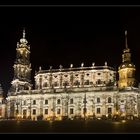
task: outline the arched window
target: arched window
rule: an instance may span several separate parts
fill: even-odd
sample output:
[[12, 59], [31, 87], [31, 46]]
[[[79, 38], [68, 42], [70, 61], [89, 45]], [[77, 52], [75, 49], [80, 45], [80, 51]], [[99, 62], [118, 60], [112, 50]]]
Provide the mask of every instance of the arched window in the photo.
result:
[[109, 103], [113, 102], [111, 101], [111, 97], [108, 98], [108, 103]]
[[102, 85], [102, 82], [99, 78], [96, 82], [96, 84], [100, 85], [101, 83]]

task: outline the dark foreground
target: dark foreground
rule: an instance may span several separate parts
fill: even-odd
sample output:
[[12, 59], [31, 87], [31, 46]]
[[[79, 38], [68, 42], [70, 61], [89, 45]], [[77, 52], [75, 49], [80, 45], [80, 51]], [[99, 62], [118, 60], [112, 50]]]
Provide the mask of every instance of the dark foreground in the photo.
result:
[[57, 121], [53, 122], [41, 121], [11, 121], [7, 120], [9, 121], [0, 121], [0, 133], [140, 133], [140, 121], [131, 121], [121, 122], [123, 121], [118, 122], [104, 121], [100, 120], [92, 121]]

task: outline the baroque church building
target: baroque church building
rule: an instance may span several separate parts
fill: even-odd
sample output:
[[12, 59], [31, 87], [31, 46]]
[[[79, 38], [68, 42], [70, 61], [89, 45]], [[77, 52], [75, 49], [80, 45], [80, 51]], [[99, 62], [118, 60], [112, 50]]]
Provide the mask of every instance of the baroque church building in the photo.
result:
[[[5, 118], [10, 118], [29, 119], [36, 120], [40, 118], [44, 120], [61, 120], [66, 118], [70, 119], [81, 118], [88, 119], [93, 118], [112, 117], [116, 116], [127, 117], [140, 117], [140, 100], [139, 89], [136, 85], [135, 74], [136, 67], [131, 61], [131, 53], [128, 47], [127, 42], [127, 31], [125, 31], [125, 48], [122, 55], [122, 62], [119, 67], [117, 72], [114, 68], [107, 65], [107, 61], [103, 66], [96, 66], [94, 62], [91, 67], [84, 67], [84, 63], [81, 64], [81, 67], [74, 68], [72, 63], [69, 68], [64, 68], [60, 65], [59, 69], [53, 69], [51, 66], [49, 70], [42, 70], [40, 66], [38, 71], [36, 72], [34, 77], [35, 81], [35, 87], [34, 90], [31, 81], [31, 74], [30, 51], [30, 46], [29, 46], [25, 36], [25, 30], [23, 30], [23, 36], [17, 44], [16, 50], [17, 54], [15, 62], [13, 67], [14, 69], [14, 77], [11, 83], [11, 87], [8, 93], [6, 100], [7, 101], [3, 100], [2, 91], [0, 87], [0, 117]], [[119, 76], [119, 81], [116, 76], [118, 72]]]

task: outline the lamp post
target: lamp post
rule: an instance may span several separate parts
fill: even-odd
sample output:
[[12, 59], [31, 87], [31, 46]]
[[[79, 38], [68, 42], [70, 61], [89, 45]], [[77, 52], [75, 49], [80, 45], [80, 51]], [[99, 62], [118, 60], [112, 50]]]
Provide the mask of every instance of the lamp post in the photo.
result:
[[19, 119], [19, 108], [20, 102], [19, 104], [19, 99], [17, 97], [16, 104], [16, 109], [17, 107], [16, 112], [16, 119]]
[[86, 98], [86, 93], [84, 96], [84, 120], [86, 120], [86, 115], [87, 111], [86, 106], [87, 101]]

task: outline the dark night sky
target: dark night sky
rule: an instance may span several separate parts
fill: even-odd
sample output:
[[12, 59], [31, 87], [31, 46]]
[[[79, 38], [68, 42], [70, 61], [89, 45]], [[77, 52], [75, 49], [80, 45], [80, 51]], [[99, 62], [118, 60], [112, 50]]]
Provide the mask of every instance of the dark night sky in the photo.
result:
[[140, 58], [139, 60], [140, 52], [140, 7], [63, 7], [0, 7], [0, 81], [5, 92], [9, 89], [11, 81], [13, 77], [13, 65], [15, 60], [16, 52], [16, 44], [22, 36], [22, 30], [24, 26], [26, 29], [26, 37], [31, 47], [32, 78], [33, 80], [34, 71], [38, 69], [39, 65], [43, 67], [43, 69], [48, 69], [51, 64], [54, 68], [58, 68], [61, 63], [65, 67], [69, 67], [70, 63], [73, 63], [75, 68], [81, 65], [81, 62], [84, 62], [85, 66], [91, 66], [92, 62], [95, 62], [96, 65], [104, 65], [104, 62], [107, 61], [109, 65], [117, 68], [121, 61], [122, 50], [125, 47], [124, 32], [126, 28], [128, 31], [128, 45], [131, 50], [132, 54], [132, 60], [136, 66], [137, 70], [136, 75], [137, 80], [140, 81]]

